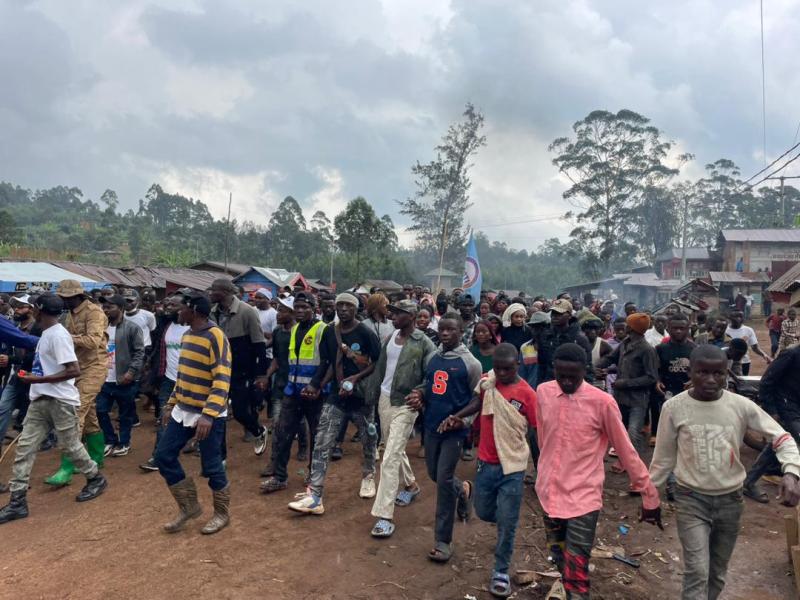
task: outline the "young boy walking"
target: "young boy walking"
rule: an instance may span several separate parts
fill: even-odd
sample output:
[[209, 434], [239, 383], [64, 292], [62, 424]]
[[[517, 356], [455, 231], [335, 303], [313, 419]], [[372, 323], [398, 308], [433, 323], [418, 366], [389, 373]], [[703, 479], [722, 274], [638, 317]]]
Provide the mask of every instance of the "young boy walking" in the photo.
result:
[[663, 485], [673, 470], [677, 479], [676, 505], [678, 534], [683, 548], [684, 568], [682, 600], [714, 600], [719, 596], [724, 586], [727, 567], [736, 542], [743, 505], [742, 485], [745, 479], [745, 469], [740, 460], [739, 451], [747, 429], [764, 434], [770, 441], [784, 472], [779, 494], [786, 506], [796, 506], [800, 497], [800, 455], [792, 437], [764, 411], [749, 399], [725, 390], [728, 362], [725, 352], [712, 345], [700, 345], [691, 352], [690, 363], [691, 388], [667, 401], [662, 408], [655, 450], [650, 469], [651, 481], [657, 486]]
[[441, 432], [465, 428], [464, 419], [474, 414], [480, 409], [479, 426], [480, 431], [477, 473], [475, 483], [475, 509], [479, 519], [497, 524], [497, 542], [495, 548], [495, 564], [489, 586], [490, 593], [496, 597], [505, 598], [511, 594], [510, 579], [508, 575], [523, 492], [523, 479], [529, 455], [528, 430], [536, 427], [536, 394], [526, 381], [518, 375], [518, 352], [512, 344], [505, 343], [498, 345], [493, 356], [493, 369], [480, 383], [475, 396], [467, 407], [446, 419], [440, 427]]
[[52, 294], [44, 294], [35, 301], [35, 316], [43, 332], [36, 348], [31, 374], [18, 372], [17, 376], [24, 384], [30, 384], [30, 404], [18, 443], [10, 485], [11, 495], [10, 502], [0, 510], [0, 523], [28, 517], [28, 508], [26, 498], [30, 476], [39, 447], [51, 429], [56, 429], [60, 449], [64, 454], [87, 479], [87, 483], [75, 499], [78, 503], [94, 499], [106, 489], [108, 483], [80, 441], [78, 414], [80, 395], [74, 381], [80, 371], [71, 336], [58, 321], [65, 307], [62, 299]]
[[468, 520], [472, 499], [472, 483], [468, 481], [463, 482], [455, 476], [455, 470], [460, 458], [463, 444], [469, 428], [439, 432], [439, 427], [448, 416], [455, 414], [468, 405], [481, 376], [481, 365], [461, 341], [463, 326], [461, 318], [457, 313], [447, 313], [439, 321], [438, 329], [441, 345], [439, 349], [431, 358], [427, 365], [424, 391], [415, 388], [407, 397], [407, 404], [414, 410], [424, 409], [425, 451], [426, 466], [429, 476], [437, 485], [437, 493], [435, 527], [435, 546], [427, 555], [434, 562], [447, 562], [452, 556], [452, 536], [456, 511], [463, 520]]
[[651, 482], [646, 468], [632, 444], [622, 421], [619, 407], [613, 397], [584, 381], [587, 357], [584, 349], [576, 344], [563, 344], [556, 351], [554, 357], [555, 380], [537, 386], [536, 419], [540, 453], [536, 491], [544, 512], [544, 522], [548, 547], [555, 564], [562, 575], [563, 585], [570, 600], [590, 598], [589, 561], [602, 501], [605, 473], [603, 459], [609, 444], [613, 445], [621, 463], [631, 482], [631, 489], [642, 494], [642, 512], [639, 520], [661, 526], [660, 502], [657, 491]]

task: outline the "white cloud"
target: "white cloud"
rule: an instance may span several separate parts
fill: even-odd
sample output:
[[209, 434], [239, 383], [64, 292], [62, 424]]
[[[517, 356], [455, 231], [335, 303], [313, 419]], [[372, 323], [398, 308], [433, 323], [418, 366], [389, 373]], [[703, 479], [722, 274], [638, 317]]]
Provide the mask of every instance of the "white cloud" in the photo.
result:
[[306, 206], [307, 220], [317, 211], [323, 211], [332, 222], [334, 216], [343, 210], [349, 201], [344, 192], [345, 182], [341, 172], [335, 168], [319, 165], [310, 170], [322, 185], [318, 190], [311, 194], [308, 200], [302, 203]]

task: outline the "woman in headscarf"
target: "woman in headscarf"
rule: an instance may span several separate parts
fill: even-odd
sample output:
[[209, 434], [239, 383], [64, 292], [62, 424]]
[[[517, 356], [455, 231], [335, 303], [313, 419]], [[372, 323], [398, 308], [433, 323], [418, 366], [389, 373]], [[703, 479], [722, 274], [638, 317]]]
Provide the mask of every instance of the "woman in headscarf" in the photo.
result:
[[527, 310], [524, 304], [518, 303], [514, 303], [509, 306], [502, 315], [503, 329], [503, 341], [514, 345], [518, 351], [524, 343], [528, 341], [530, 337], [526, 330], [525, 323], [527, 316]]

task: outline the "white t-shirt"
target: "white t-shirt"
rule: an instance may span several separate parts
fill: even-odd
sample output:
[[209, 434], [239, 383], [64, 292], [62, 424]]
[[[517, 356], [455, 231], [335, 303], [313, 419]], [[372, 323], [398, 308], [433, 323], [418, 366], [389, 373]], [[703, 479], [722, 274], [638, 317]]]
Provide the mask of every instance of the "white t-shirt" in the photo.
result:
[[[31, 372], [37, 375], [54, 375], [64, 370], [64, 365], [77, 360], [71, 335], [61, 324], [56, 324], [44, 330], [37, 345]], [[31, 385], [29, 395], [31, 402], [44, 395], [52, 397], [74, 406], [80, 406], [80, 395], [75, 385], [75, 379], [74, 378], [56, 383], [40, 383]]]
[[106, 332], [108, 337], [107, 346], [107, 367], [108, 371], [107, 373], [106, 382], [115, 383], [117, 382], [117, 378], [115, 358], [116, 348], [116, 326], [109, 325]]
[[654, 326], [652, 327], [645, 332], [645, 339], [648, 343], [650, 345], [654, 347], [660, 344], [666, 336], [666, 333], [662, 334], [657, 331]]
[[166, 361], [165, 376], [173, 382], [177, 381], [178, 368], [181, 346], [181, 341], [184, 333], [191, 328], [187, 325], [182, 325], [175, 323], [170, 323], [165, 333], [164, 340], [166, 356]]
[[398, 360], [402, 350], [403, 346], [396, 343], [396, 339], [400, 330], [395, 330], [388, 340], [386, 348], [387, 354], [387, 359], [385, 375], [381, 385], [381, 393], [387, 396], [390, 395], [395, 372]]
[[131, 315], [125, 314], [125, 318], [130, 320], [138, 325], [142, 331], [144, 347], [146, 348], [152, 346], [151, 331], [155, 330], [157, 324], [154, 314], [144, 309], [139, 309], [135, 314]]
[[[194, 428], [202, 415], [200, 412], [191, 412], [184, 409], [179, 405], [176, 404], [173, 408], [171, 414], [172, 419], [178, 423], [182, 424], [185, 427]], [[221, 412], [217, 418], [223, 418], [227, 417], [227, 408]]]
[[[258, 309], [259, 317], [262, 331], [271, 335], [274, 330], [277, 326], [277, 311], [271, 307], [269, 309], [263, 310]], [[266, 351], [266, 356], [271, 359], [273, 356], [272, 348], [270, 345]]]
[[[726, 331], [727, 335], [734, 339], [742, 339], [747, 343], [748, 349], [759, 342], [753, 329], [748, 326], [742, 325], [739, 329], [734, 329], [729, 326]], [[742, 359], [742, 364], [747, 364], [751, 362], [749, 351]]]

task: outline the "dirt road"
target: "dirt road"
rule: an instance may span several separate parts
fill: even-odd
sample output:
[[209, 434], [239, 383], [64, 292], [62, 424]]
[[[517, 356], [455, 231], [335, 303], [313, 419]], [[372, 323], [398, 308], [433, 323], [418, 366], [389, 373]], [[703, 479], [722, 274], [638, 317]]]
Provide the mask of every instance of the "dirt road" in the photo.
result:
[[[324, 517], [294, 515], [285, 506], [302, 486], [301, 464], [292, 461], [290, 490], [270, 496], [258, 494], [258, 473], [264, 464], [241, 439], [241, 429], [232, 422], [229, 431], [229, 471], [233, 490], [231, 527], [210, 538], [198, 534], [204, 518], [175, 536], [162, 533], [159, 527], [172, 516], [175, 508], [159, 473], [142, 474], [136, 466], [148, 457], [153, 439], [152, 415], [146, 415], [134, 436], [133, 452], [127, 457], [108, 460], [105, 472], [111, 484], [101, 499], [85, 504], [74, 503], [81, 477], [67, 489], [49, 490], [41, 480], [57, 466], [54, 450], [39, 456], [29, 497], [31, 517], [0, 527], [3, 556], [0, 568], [0, 598], [37, 599], [235, 599], [250, 598], [285, 599], [462, 599], [469, 593], [481, 600], [491, 596], [483, 590], [491, 570], [494, 528], [477, 520], [455, 526], [456, 555], [449, 565], [434, 565], [425, 557], [432, 544], [434, 487], [425, 474], [423, 460], [411, 458], [424, 491], [416, 503], [396, 512], [397, 532], [389, 540], [374, 540], [368, 535], [374, 520], [369, 514], [371, 501], [358, 499], [360, 446], [347, 442], [345, 459], [332, 465], [326, 487]], [[640, 500], [628, 497], [625, 477], [609, 473], [598, 541], [623, 546], [628, 554], [646, 551], [639, 570], [605, 559], [593, 560], [593, 597], [603, 599], [675, 599], [679, 594], [681, 573], [680, 550], [672, 512], [667, 508], [665, 532], [635, 521]], [[725, 598], [767, 600], [793, 598], [793, 584], [786, 553], [782, 517], [789, 512], [774, 501], [764, 506], [747, 501], [741, 533], [731, 566]], [[514, 568], [548, 571], [540, 511], [533, 490], [527, 487], [517, 538]], [[520, 591], [516, 598], [543, 598], [546, 587], [542, 585]], [[198, 475], [199, 458], [182, 458], [189, 472]], [[210, 493], [201, 485], [205, 519], [210, 515]], [[461, 463], [459, 470], [464, 477], [474, 473], [474, 463]], [[748, 464], [756, 455], [747, 448], [742, 452]], [[631, 528], [624, 537], [617, 528], [622, 522]], [[0, 476], [7, 478], [10, 465], [0, 466]], [[767, 487], [773, 497], [777, 488]]]

